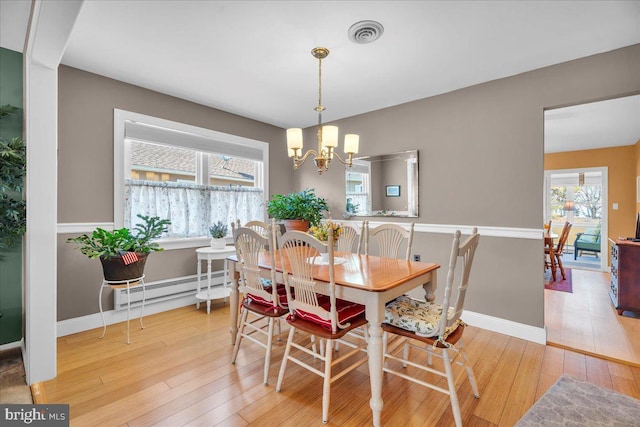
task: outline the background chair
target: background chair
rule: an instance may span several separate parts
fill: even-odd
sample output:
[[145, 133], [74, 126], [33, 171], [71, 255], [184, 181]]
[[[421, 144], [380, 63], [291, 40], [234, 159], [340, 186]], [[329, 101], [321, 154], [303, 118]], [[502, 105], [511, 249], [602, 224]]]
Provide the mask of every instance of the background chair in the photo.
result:
[[601, 231], [600, 226], [596, 227], [592, 227], [586, 228], [584, 233], [577, 233], [576, 238], [573, 245], [574, 247], [574, 260], [577, 260], [578, 255], [580, 255], [579, 252], [585, 251], [594, 253], [596, 257], [597, 257], [601, 250]]
[[[243, 293], [240, 323], [232, 356], [231, 363], [235, 363], [242, 340], [246, 338], [266, 349], [263, 382], [267, 385], [274, 332], [275, 321], [288, 312], [286, 305], [286, 293], [283, 285], [273, 286], [276, 281], [275, 269], [266, 270], [259, 267], [259, 260], [262, 253], [268, 252], [272, 260], [274, 256], [274, 246], [275, 232], [270, 225], [266, 227], [271, 238], [263, 236], [258, 232], [246, 227], [236, 228], [232, 222], [233, 237], [236, 248], [237, 258], [241, 263], [239, 285], [239, 291]], [[264, 271], [268, 271], [269, 279], [265, 281], [262, 275]], [[263, 341], [257, 337], [262, 336]]]
[[[362, 246], [365, 229], [365, 221], [361, 221], [360, 230], [353, 225], [345, 224], [341, 224], [342, 231], [336, 245], [336, 250], [339, 252], [351, 252], [360, 254]], [[354, 245], [356, 246], [356, 250], [354, 252]]]
[[404, 242], [406, 245], [406, 252], [402, 259], [409, 260], [413, 238], [414, 224], [412, 221], [409, 225], [409, 231], [400, 225], [391, 223], [383, 224], [373, 228], [369, 228], [369, 222], [365, 221], [366, 236], [365, 241], [365, 254], [370, 255], [370, 242], [372, 239], [376, 241], [378, 246], [378, 256], [390, 258], [399, 258], [400, 249]]
[[[467, 362], [467, 357], [463, 347], [462, 338], [465, 325], [460, 320], [464, 305], [471, 267], [479, 240], [479, 235], [475, 227], [470, 237], [460, 244], [461, 231], [456, 231], [453, 241], [443, 301], [441, 305], [414, 299], [407, 296], [402, 296], [388, 304], [385, 313], [385, 322], [382, 326], [386, 334], [393, 334], [399, 337], [384, 348], [384, 371], [432, 389], [449, 395], [456, 426], [461, 427], [462, 422], [452, 366], [454, 362], [465, 368], [474, 396], [479, 399], [479, 394], [472, 368]], [[417, 369], [446, 378], [448, 387], [444, 389], [431, 382], [412, 376], [408, 369], [403, 372], [390, 368], [388, 361], [400, 361], [403, 369], [408, 365]], [[427, 365], [423, 364], [424, 359], [413, 361], [409, 359], [409, 349], [415, 349], [427, 354]], [[455, 294], [453, 285], [457, 266], [460, 266], [459, 282]], [[442, 360], [442, 366], [435, 366], [432, 361], [434, 356]], [[414, 345], [415, 340], [422, 345]]]
[[[331, 383], [367, 361], [366, 356], [357, 357], [367, 344], [362, 341], [354, 342], [343, 339], [346, 333], [367, 323], [364, 313], [365, 307], [359, 304], [337, 299], [335, 295], [333, 234], [331, 230], [326, 244], [305, 233], [293, 231], [284, 233], [279, 242], [290, 314], [286, 319], [291, 327], [280, 370], [276, 390], [280, 392], [289, 360], [323, 378], [322, 405], [322, 421], [327, 423]], [[320, 259], [320, 253], [329, 253], [329, 283], [317, 283], [313, 277], [313, 271], [316, 260]], [[334, 359], [332, 348], [337, 339], [350, 349]], [[316, 337], [324, 340], [325, 350], [319, 354], [313, 350]], [[306, 332], [309, 336], [308, 343], [305, 337], [295, 342], [296, 331]], [[315, 367], [318, 358], [324, 365], [322, 370]], [[340, 372], [332, 372], [334, 367], [340, 363]]]
[[[545, 260], [545, 268], [547, 267], [551, 268], [552, 272], [552, 276], [555, 282], [555, 267], [557, 266], [560, 270], [563, 280], [566, 279], [564, 268], [562, 261], [562, 257], [563, 251], [571, 229], [573, 225], [567, 221], [564, 225], [562, 229], [561, 233], [559, 237], [558, 243], [553, 249], [553, 255], [554, 259], [547, 262]], [[548, 246], [545, 249], [545, 257], [551, 257], [551, 255]]]

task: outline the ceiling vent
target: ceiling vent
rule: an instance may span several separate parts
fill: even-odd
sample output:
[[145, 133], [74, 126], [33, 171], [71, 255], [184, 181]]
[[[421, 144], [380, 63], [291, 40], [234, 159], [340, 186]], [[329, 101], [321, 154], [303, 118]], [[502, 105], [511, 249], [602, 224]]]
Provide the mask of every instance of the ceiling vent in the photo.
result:
[[384, 30], [383, 26], [379, 22], [367, 20], [355, 23], [348, 30], [349, 39], [356, 44], [365, 44], [370, 43], [378, 39], [383, 34]]

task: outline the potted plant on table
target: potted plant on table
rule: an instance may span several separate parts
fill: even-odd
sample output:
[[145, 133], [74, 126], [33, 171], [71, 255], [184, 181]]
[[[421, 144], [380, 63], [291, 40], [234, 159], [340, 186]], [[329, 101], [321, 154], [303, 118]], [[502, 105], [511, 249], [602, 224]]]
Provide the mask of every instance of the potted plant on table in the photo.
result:
[[66, 242], [75, 243], [82, 253], [92, 259], [100, 258], [102, 264], [105, 281], [124, 281], [137, 278], [142, 276], [147, 257], [150, 252], [164, 250], [156, 242], [151, 241], [158, 238], [168, 230], [169, 220], [141, 215], [137, 215], [142, 221], [131, 230], [124, 228], [108, 231], [98, 227], [90, 236], [86, 234], [73, 238], [69, 238]]
[[[307, 232], [317, 239], [323, 242], [327, 242], [329, 238], [329, 233], [331, 229], [333, 232], [333, 242], [335, 245], [343, 231], [342, 226], [338, 223], [334, 223], [330, 218], [325, 222], [321, 223], [316, 226], [311, 226]], [[328, 258], [328, 253], [322, 253], [321, 258], [326, 262]]]
[[315, 227], [320, 223], [323, 212], [328, 211], [328, 206], [325, 199], [316, 196], [314, 189], [305, 189], [305, 190], [284, 195], [278, 194], [274, 195], [267, 203], [267, 213], [272, 218], [283, 221], [287, 230], [292, 230], [307, 231], [310, 225]]
[[223, 249], [226, 245], [225, 237], [228, 231], [228, 226], [222, 222], [220, 220], [208, 229], [212, 238], [210, 244], [212, 249]]

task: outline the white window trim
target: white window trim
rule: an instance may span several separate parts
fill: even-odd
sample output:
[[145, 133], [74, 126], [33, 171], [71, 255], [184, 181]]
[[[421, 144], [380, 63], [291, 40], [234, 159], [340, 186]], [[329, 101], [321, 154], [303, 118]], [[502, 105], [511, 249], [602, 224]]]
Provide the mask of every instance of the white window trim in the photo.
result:
[[[601, 233], [602, 236], [608, 236], [608, 167], [590, 167], [574, 169], [552, 170], [544, 170], [544, 193], [543, 214], [544, 222], [548, 221], [550, 216], [549, 211], [551, 203], [551, 199], [550, 195], [552, 186], [551, 175], [556, 174], [565, 174], [563, 173], [573, 174], [583, 172], [600, 172], [602, 181], [601, 200], [602, 204]], [[600, 257], [601, 262], [600, 271], [608, 271], [609, 257], [605, 255]], [[601, 239], [601, 254], [607, 254], [608, 243], [608, 239]], [[565, 182], [565, 185], [573, 185], [573, 182]]]
[[[262, 163], [264, 170], [264, 174], [256, 178], [256, 182], [263, 187], [263, 202], [266, 206], [269, 190], [269, 144], [265, 142], [224, 133], [182, 123], [114, 108], [114, 228], [120, 228], [124, 226], [124, 207], [125, 175], [130, 169], [130, 156], [128, 152], [129, 146], [125, 142], [125, 123], [129, 121], [142, 123], [196, 135], [210, 139], [212, 143], [219, 142], [236, 144], [262, 151]], [[186, 238], [184, 239], [166, 239], [162, 241], [162, 247], [167, 250], [202, 246], [207, 244], [209, 239], [203, 238]]]

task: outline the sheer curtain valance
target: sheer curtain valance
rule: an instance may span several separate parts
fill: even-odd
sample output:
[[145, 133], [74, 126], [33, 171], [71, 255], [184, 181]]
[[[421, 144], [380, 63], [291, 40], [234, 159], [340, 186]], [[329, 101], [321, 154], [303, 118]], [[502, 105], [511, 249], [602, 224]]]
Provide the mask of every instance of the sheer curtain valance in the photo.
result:
[[209, 237], [209, 226], [219, 221], [228, 224], [238, 219], [243, 223], [253, 220], [264, 220], [263, 195], [263, 189], [234, 186], [207, 186], [188, 183], [139, 181], [135, 180], [125, 180], [125, 203], [124, 226], [129, 228], [133, 226], [139, 221], [138, 214], [154, 216], [171, 220], [168, 237], [180, 238]]

